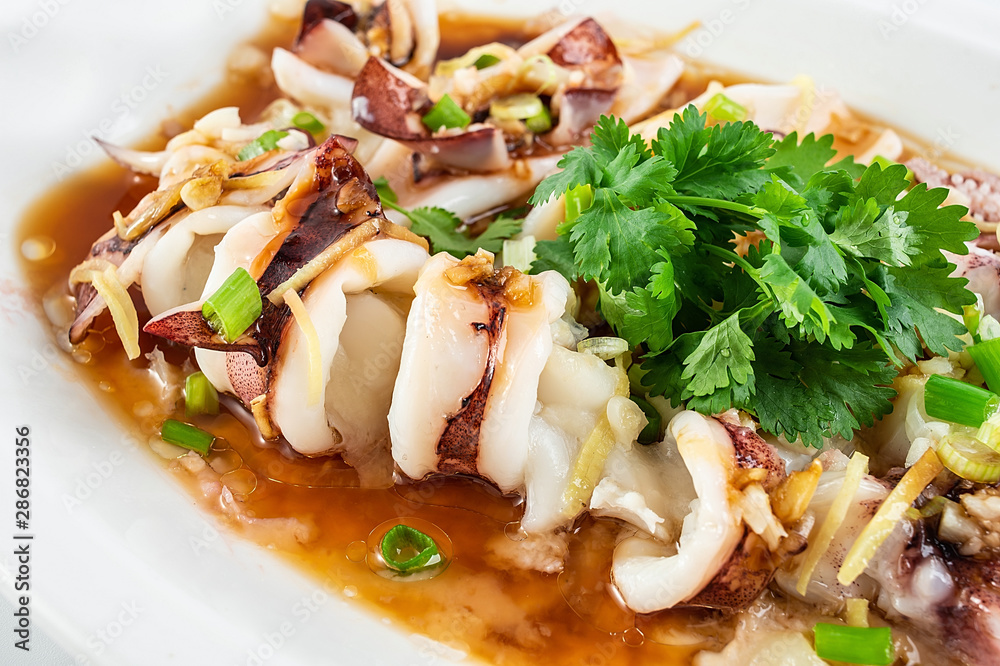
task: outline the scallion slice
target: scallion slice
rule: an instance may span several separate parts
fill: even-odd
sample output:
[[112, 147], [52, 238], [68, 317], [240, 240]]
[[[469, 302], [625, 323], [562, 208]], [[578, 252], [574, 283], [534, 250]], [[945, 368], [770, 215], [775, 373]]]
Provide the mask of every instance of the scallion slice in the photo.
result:
[[1000, 408], [1000, 396], [983, 388], [958, 380], [938, 375], [931, 375], [925, 384], [924, 399], [925, 411], [930, 417], [977, 428]]
[[719, 121], [725, 121], [736, 122], [745, 120], [747, 116], [747, 109], [722, 93], [717, 93], [705, 104], [704, 109], [710, 116]]
[[214, 415], [219, 413], [219, 401], [217, 391], [201, 371], [190, 374], [186, 379], [184, 392], [185, 400], [185, 413], [189, 418], [199, 414], [205, 414]]
[[583, 353], [589, 353], [594, 355], [603, 360], [610, 360], [628, 351], [630, 347], [627, 341], [621, 338], [607, 336], [602, 337], [595, 337], [584, 339], [577, 344], [577, 351]]
[[288, 131], [276, 130], [268, 130], [259, 136], [258, 138], [244, 146], [238, 153], [237, 158], [240, 162], [251, 159], [277, 148], [277, 142], [288, 135]]
[[478, 57], [473, 64], [477, 70], [481, 70], [496, 64], [501, 61], [499, 57], [487, 53]]
[[259, 290], [255, 281], [245, 269], [237, 268], [215, 293], [204, 302], [202, 312], [211, 327], [228, 342], [234, 342], [262, 313], [262, 304]]
[[593, 201], [593, 191], [590, 185], [584, 184], [570, 189], [566, 192], [564, 200], [565, 206], [565, 223], [574, 223], [580, 214], [591, 206]]
[[1000, 391], [1000, 339], [994, 339], [985, 341], [966, 347], [973, 360], [985, 379], [988, 387], [995, 392]]
[[471, 117], [446, 93], [423, 117], [422, 121], [433, 133], [443, 128], [466, 128], [471, 122]]
[[1000, 481], [1000, 454], [990, 449], [976, 438], [958, 433], [952, 433], [941, 439], [935, 446], [935, 450], [942, 464], [955, 474], [972, 482], [994, 484]]
[[294, 126], [307, 131], [315, 135], [325, 130], [325, 126], [314, 114], [304, 111], [294, 114], [291, 121]]
[[380, 544], [380, 548], [383, 559], [389, 568], [402, 573], [413, 573], [417, 571], [436, 564], [440, 561], [439, 549], [436, 543], [431, 537], [416, 529], [403, 524], [399, 524], [390, 529], [383, 537]]
[[[900, 163], [889, 159], [881, 155], [875, 155], [872, 160], [872, 163], [878, 164], [884, 171], [887, 167]], [[911, 187], [915, 182], [915, 174], [911, 169], [907, 168], [905, 178], [910, 183]]]
[[529, 235], [521, 239], [515, 240], [510, 239], [504, 240], [502, 248], [503, 258], [503, 262], [505, 266], [511, 266], [524, 273], [529, 273], [532, 264], [536, 258], [534, 251], [534, 247], [536, 242], [534, 237]]
[[499, 120], [522, 120], [536, 116], [545, 110], [544, 104], [538, 95], [523, 93], [505, 97], [492, 102], [490, 106], [490, 115]]
[[638, 443], [645, 445], [652, 444], [660, 441], [660, 434], [662, 421], [662, 417], [653, 405], [646, 400], [636, 395], [632, 395], [631, 399], [643, 412], [647, 419], [648, 423], [638, 436]]
[[816, 654], [824, 660], [879, 666], [887, 666], [895, 660], [891, 629], [887, 627], [850, 627], [819, 622], [814, 628]]
[[211, 445], [215, 439], [214, 435], [192, 425], [172, 419], [168, 419], [162, 423], [160, 436], [163, 441], [195, 451], [204, 456], [208, 454]]
[[541, 134], [550, 130], [552, 126], [552, 119], [549, 111], [543, 106], [542, 110], [537, 114], [525, 119], [527, 129], [535, 134]]

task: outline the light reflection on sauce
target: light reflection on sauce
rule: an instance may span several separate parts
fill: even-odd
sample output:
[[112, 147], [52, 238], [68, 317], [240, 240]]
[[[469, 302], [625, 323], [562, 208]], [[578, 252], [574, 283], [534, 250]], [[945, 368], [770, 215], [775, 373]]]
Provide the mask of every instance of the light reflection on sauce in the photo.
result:
[[[198, 417], [193, 421], [221, 438], [209, 461], [217, 472], [229, 476], [230, 486], [240, 497], [245, 494], [244, 509], [254, 518], [293, 517], [312, 527], [316, 537], [304, 547], [287, 544], [276, 552], [309, 572], [328, 589], [374, 607], [397, 623], [498, 664], [686, 664], [698, 646], [668, 648], [644, 639], [634, 627], [633, 615], [607, 603], [605, 578], [574, 581], [572, 573], [558, 575], [494, 568], [487, 543], [519, 537], [511, 527], [522, 513], [517, 502], [466, 478], [439, 479], [378, 490], [352, 488], [354, 473], [339, 462], [305, 459], [274, 446], [262, 447], [252, 432], [252, 421], [225, 412], [217, 417]], [[85, 256], [92, 242], [109, 228], [113, 210], [127, 211], [156, 184], [152, 178], [132, 174], [109, 162], [71, 177], [40, 199], [28, 212], [15, 241], [29, 248], [21, 267], [38, 302], [54, 286], [63, 285], [71, 268]], [[157, 383], [146, 369], [145, 360], [127, 361], [106, 313], [93, 326], [108, 333], [93, 333], [76, 352], [80, 377], [127, 430], [141, 432], [144, 440], [155, 434], [164, 417], [184, 419], [182, 403], [163, 410]], [[365, 563], [364, 546], [374, 527], [405, 516], [431, 522], [444, 530], [453, 542], [454, 557], [446, 571], [431, 580], [402, 584], [374, 574]], [[238, 105], [244, 118], [251, 119], [277, 94], [273, 86], [242, 82], [228, 84], [178, 116], [178, 127], [187, 127], [200, 115], [219, 106]], [[486, 41], [516, 42], [516, 25], [443, 16], [442, 35], [454, 37], [441, 51], [449, 58]], [[298, 26], [274, 23], [254, 44], [267, 51], [274, 45], [289, 44]], [[582, 525], [594, 551], [610, 554], [609, 533], [591, 520]], [[706, 75], [687, 75], [674, 99], [690, 99], [707, 83]], [[709, 618], [660, 617], [660, 626], [646, 628], [650, 637], [673, 630], [667, 625], [703, 622]], [[165, 348], [167, 360], [179, 365], [193, 356], [187, 349]], [[571, 560], [589, 556], [578, 538], [571, 549]], [[142, 145], [150, 150], [163, 146], [167, 137], [158, 135]], [[194, 480], [179, 474], [193, 494], [200, 496]], [[153, 341], [143, 336], [143, 353], [151, 351]], [[592, 595], [579, 592], [590, 586]]]

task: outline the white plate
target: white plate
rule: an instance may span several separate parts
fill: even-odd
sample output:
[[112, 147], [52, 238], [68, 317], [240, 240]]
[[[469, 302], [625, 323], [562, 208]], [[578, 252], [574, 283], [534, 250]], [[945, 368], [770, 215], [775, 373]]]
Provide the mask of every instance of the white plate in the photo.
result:
[[[5, 89], [0, 111], [3, 158], [0, 192], [7, 214], [0, 223], [0, 330], [2, 334], [0, 512], [3, 594], [12, 597], [14, 427], [28, 423], [32, 429], [32, 622], [52, 634], [78, 664], [255, 664], [311, 664], [322, 663], [373, 664], [448, 663], [432, 649], [411, 640], [406, 629], [386, 626], [377, 615], [360, 612], [335, 589], [327, 591], [259, 548], [224, 534], [216, 536], [211, 517], [200, 514], [184, 491], [129, 443], [87, 390], [76, 384], [71, 362], [59, 355], [21, 294], [10, 233], [28, 202], [56, 183], [63, 168], [91, 164], [100, 157], [86, 137], [95, 132], [116, 142], [133, 141], [217, 82], [228, 49], [261, 26], [267, 13], [265, 0], [178, 0], [155, 3], [118, 3], [111, 0], [6, 0], [0, 9], [0, 77]], [[969, 159], [1000, 170], [1000, 42], [1000, 8], [971, 0], [931, 3], [921, 0], [850, 1], [738, 0], [688, 2], [556, 0], [551, 6], [600, 15], [602, 11], [673, 30], [699, 17], [705, 25], [680, 44], [686, 54], [770, 80], [785, 80], [803, 72], [841, 92], [848, 103]], [[520, 15], [539, 10], [538, 1], [462, 2], [467, 8]], [[10, 650], [9, 618], [0, 622], [1, 656]], [[297, 604], [313, 596], [326, 602], [305, 617]], [[195, 551], [190, 540], [205, 539], [208, 549]], [[67, 497], [81, 500], [70, 511]]]

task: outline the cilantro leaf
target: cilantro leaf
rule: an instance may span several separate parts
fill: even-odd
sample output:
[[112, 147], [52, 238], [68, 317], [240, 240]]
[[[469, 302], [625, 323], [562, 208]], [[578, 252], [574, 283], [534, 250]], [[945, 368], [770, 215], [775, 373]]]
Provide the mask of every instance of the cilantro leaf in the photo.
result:
[[688, 230], [690, 224], [678, 209], [660, 210], [656, 208], [630, 209], [608, 188], [595, 189], [593, 204], [578, 217], [570, 231], [570, 240], [574, 245], [574, 254], [579, 271], [583, 277], [604, 283], [610, 292], [615, 294], [630, 290], [634, 284], [646, 285], [650, 277], [652, 265], [658, 261], [657, 249], [662, 247], [671, 248], [694, 241]]
[[[909, 270], [905, 268], [887, 268], [888, 278], [884, 290], [892, 304], [887, 308], [890, 330], [886, 337], [895, 344], [900, 333], [907, 338], [917, 329], [927, 348], [937, 355], [947, 356], [949, 351], [961, 351], [965, 344], [959, 337], [967, 332], [963, 322], [939, 313], [938, 309], [957, 314], [962, 313], [962, 306], [975, 303], [975, 296], [965, 288], [967, 281], [963, 278], [951, 278], [950, 274], [954, 267], [942, 260], [936, 264], [923, 266], [920, 270]], [[911, 349], [910, 358], [914, 360], [912, 337], [909, 345], [898, 344], [901, 350], [905, 347]]]
[[830, 240], [845, 252], [859, 258], [865, 257], [875, 259], [893, 266], [905, 266], [911, 264], [911, 255], [916, 253], [913, 247], [913, 230], [905, 224], [908, 214], [904, 212], [896, 212], [891, 205], [882, 212], [875, 199], [861, 199], [840, 209], [834, 230], [830, 235]]
[[534, 248], [536, 259], [532, 264], [531, 273], [537, 274], [547, 270], [555, 270], [572, 282], [576, 280], [578, 275], [576, 266], [574, 262], [573, 247], [565, 236], [560, 236], [555, 240], [544, 240], [536, 242]]
[[944, 188], [927, 189], [926, 183], [921, 183], [911, 189], [904, 197], [893, 204], [896, 213], [907, 213], [906, 223], [912, 230], [912, 244], [918, 253], [914, 257], [913, 266], [919, 266], [934, 261], [941, 256], [940, 250], [945, 250], [962, 256], [968, 252], [964, 242], [975, 239], [979, 234], [979, 230], [974, 223], [961, 220], [967, 211], [966, 207], [955, 205], [941, 207], [949, 192]]
[[522, 220], [505, 217], [500, 217], [490, 224], [484, 232], [474, 239], [459, 231], [463, 223], [453, 212], [437, 207], [423, 207], [410, 210], [402, 209], [392, 203], [388, 205], [404, 213], [411, 220], [411, 231], [428, 239], [433, 253], [447, 252], [459, 258], [476, 253], [480, 247], [495, 254], [502, 249], [503, 240], [511, 237], [520, 231]]
[[696, 334], [701, 337], [696, 347], [683, 361], [685, 368], [680, 378], [690, 381], [686, 390], [695, 396], [705, 396], [732, 384], [745, 384], [753, 374], [751, 363], [755, 358], [752, 348], [752, 342], [740, 326], [740, 313], [737, 312], [704, 333]]
[[677, 114], [668, 129], [660, 129], [653, 145], [653, 153], [662, 157], [674, 165], [678, 172], [671, 185], [679, 193], [695, 196], [728, 199], [734, 199], [742, 194], [756, 191], [769, 177], [761, 168], [774, 151], [771, 147], [772, 135], [761, 131], [755, 124], [738, 122], [706, 128], [705, 124], [707, 116], [698, 112], [693, 106], [688, 106], [681, 114]]
[[767, 162], [767, 170], [781, 175], [783, 179], [791, 181], [800, 188], [816, 174], [824, 170], [836, 153], [832, 147], [834, 136], [825, 135], [817, 139], [811, 132], [799, 144], [797, 132], [792, 132], [782, 140], [774, 144], [775, 152]]
[[542, 180], [529, 199], [529, 203], [533, 205], [540, 205], [578, 185], [599, 183], [602, 177], [602, 171], [600, 163], [596, 157], [592, 148], [579, 147], [574, 148], [563, 156], [557, 164], [560, 170]]

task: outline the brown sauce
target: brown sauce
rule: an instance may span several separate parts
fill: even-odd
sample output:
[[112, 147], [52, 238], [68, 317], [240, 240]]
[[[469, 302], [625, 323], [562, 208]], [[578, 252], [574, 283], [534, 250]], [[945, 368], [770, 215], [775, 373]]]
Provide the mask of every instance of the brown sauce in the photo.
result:
[[[668, 647], [640, 638], [633, 626], [651, 623], [607, 602], [607, 569], [592, 568], [563, 576], [493, 566], [489, 544], [507, 539], [508, 525], [517, 521], [521, 511], [516, 502], [467, 479], [455, 478], [374, 491], [350, 487], [354, 475], [336, 462], [304, 459], [263, 443], [252, 432], [252, 419], [226, 411], [218, 417], [196, 417], [195, 423], [221, 437], [209, 461], [221, 470], [242, 472], [233, 490], [243, 487], [243, 509], [254, 518], [293, 517], [311, 528], [313, 536], [305, 546], [282, 540], [274, 550], [311, 574], [329, 590], [344, 590], [347, 596], [411, 631], [419, 632], [497, 664], [688, 664], [697, 647]], [[55, 240], [55, 251], [42, 261], [21, 261], [27, 285], [38, 303], [53, 289], [63, 289], [70, 270], [86, 255], [93, 241], [110, 227], [113, 210], [128, 211], [156, 184], [152, 178], [135, 175], [109, 162], [72, 176], [30, 207], [17, 233], [17, 243], [33, 237]], [[164, 418], [185, 418], [180, 399], [161, 408], [160, 389], [145, 360], [127, 361], [106, 313], [97, 320], [77, 355], [79, 375], [124, 427], [147, 438], [155, 436]], [[404, 516], [422, 519], [438, 525], [452, 541], [455, 557], [446, 571], [432, 580], [404, 583], [379, 577], [357, 558], [358, 547], [378, 525]], [[270, 80], [230, 80], [216, 92], [183, 112], [141, 147], [154, 150], [206, 112], [221, 106], [238, 105], [244, 118], [253, 118], [278, 94]], [[521, 24], [443, 15], [441, 20], [444, 58], [460, 54], [471, 46], [493, 40], [516, 44], [524, 38]], [[570, 558], [588, 557], [607, 563], [612, 532], [589, 520], [579, 527], [584, 532], [571, 538]], [[290, 43], [298, 25], [277, 22], [251, 43], [265, 50]], [[194, 357], [189, 351], [159, 342], [169, 361], [178, 365]], [[694, 97], [708, 80], [696, 74], [683, 80], [681, 96]], [[715, 622], [716, 618], [695, 618], [679, 615], [659, 617], [659, 623]], [[171, 463], [193, 494], [201, 495], [191, 476]], [[143, 335], [143, 352], [150, 352], [155, 341]], [[247, 536], [273, 544], [272, 538], [248, 531]]]

